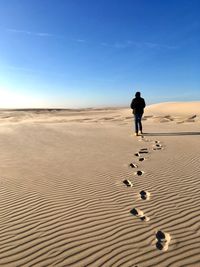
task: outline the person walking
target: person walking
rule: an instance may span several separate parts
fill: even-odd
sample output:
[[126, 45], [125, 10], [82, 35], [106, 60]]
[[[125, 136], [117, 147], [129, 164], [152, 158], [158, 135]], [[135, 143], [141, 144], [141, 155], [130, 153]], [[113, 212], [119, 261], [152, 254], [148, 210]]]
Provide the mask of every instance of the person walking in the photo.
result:
[[139, 134], [143, 134], [142, 129], [142, 122], [141, 122], [144, 111], [145, 105], [146, 107], [145, 100], [141, 97], [141, 93], [140, 92], [136, 92], [135, 97], [132, 101], [130, 106], [133, 111], [135, 122], [135, 136], [138, 136]]

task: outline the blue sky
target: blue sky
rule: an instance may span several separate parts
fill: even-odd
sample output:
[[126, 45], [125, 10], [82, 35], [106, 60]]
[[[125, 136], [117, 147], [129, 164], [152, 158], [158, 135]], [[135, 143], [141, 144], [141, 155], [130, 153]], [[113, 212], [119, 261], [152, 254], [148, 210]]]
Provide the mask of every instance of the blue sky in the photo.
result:
[[87, 107], [120, 106], [128, 106], [136, 90], [141, 91], [148, 104], [169, 101], [191, 101], [200, 100], [200, 51], [199, 47], [200, 39], [200, 0], [194, 0], [42, 0], [0, 0], [0, 108], [11, 107], [64, 107], [68, 108]]

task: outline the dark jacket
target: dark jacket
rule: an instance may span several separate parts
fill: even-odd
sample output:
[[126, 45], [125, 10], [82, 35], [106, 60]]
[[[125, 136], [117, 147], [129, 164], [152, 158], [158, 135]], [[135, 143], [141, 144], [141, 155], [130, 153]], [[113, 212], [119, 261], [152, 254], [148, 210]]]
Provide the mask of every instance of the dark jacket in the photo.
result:
[[132, 110], [133, 108], [133, 114], [142, 114], [144, 113], [144, 109], [146, 105], [145, 102], [145, 100], [143, 98], [139, 97], [135, 98], [134, 98], [131, 103], [130, 107], [131, 107]]

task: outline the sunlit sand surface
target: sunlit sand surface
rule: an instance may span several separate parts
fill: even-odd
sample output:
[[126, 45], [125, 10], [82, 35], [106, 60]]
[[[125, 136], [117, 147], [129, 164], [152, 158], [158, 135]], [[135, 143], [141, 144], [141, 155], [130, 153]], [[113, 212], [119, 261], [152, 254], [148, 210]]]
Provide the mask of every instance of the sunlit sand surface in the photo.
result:
[[[0, 110], [0, 117], [0, 218], [0, 266], [109, 266], [136, 266], [140, 267], [171, 266], [200, 266], [200, 151], [200, 102], [171, 103], [148, 106], [143, 118], [144, 136], [134, 137], [132, 113], [130, 109], [117, 109], [43, 110]], [[123, 182], [129, 180], [131, 187]]]

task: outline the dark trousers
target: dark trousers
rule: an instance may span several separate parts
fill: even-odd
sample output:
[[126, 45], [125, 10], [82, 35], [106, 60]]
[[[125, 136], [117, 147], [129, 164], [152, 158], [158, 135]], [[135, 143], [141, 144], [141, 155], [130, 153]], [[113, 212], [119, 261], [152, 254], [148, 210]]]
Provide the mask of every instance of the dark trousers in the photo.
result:
[[134, 114], [135, 120], [135, 132], [138, 133], [138, 128], [142, 133], [142, 124], [141, 119], [142, 121], [142, 115], [144, 114]]

